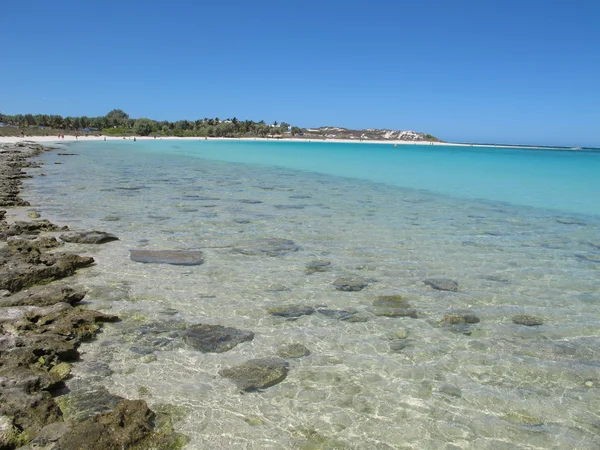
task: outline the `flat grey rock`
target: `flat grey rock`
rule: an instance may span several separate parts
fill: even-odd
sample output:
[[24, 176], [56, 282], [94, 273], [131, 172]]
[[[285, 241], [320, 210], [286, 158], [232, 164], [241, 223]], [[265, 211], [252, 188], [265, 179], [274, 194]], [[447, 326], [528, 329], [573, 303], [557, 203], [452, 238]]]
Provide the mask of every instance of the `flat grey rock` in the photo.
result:
[[299, 247], [292, 240], [276, 238], [265, 238], [252, 241], [243, 242], [233, 248], [233, 251], [239, 253], [246, 255], [259, 256], [282, 256], [291, 252], [295, 252], [299, 250]]
[[220, 325], [197, 324], [191, 326], [186, 330], [184, 338], [185, 342], [197, 350], [206, 353], [222, 353], [232, 349], [240, 343], [253, 340], [254, 336], [253, 332]]
[[315, 308], [311, 306], [297, 305], [285, 305], [285, 306], [269, 308], [268, 313], [275, 316], [283, 317], [287, 319], [295, 320], [302, 316], [306, 315], [310, 315], [315, 312]]
[[534, 316], [528, 315], [517, 315], [512, 318], [512, 322], [515, 324], [529, 326], [539, 326], [544, 324], [542, 323], [544, 323], [542, 319]]
[[454, 280], [442, 278], [431, 278], [423, 281], [423, 283], [437, 290], [457, 292], [458, 290], [458, 283]]
[[130, 259], [133, 261], [143, 263], [165, 264], [191, 266], [194, 265], [200, 265], [205, 262], [203, 252], [195, 250], [153, 250], [135, 249], [130, 251]]
[[298, 343], [282, 345], [277, 348], [277, 353], [281, 358], [294, 359], [299, 358], [310, 355], [310, 350], [303, 345]]
[[332, 283], [337, 290], [349, 292], [356, 291], [360, 291], [368, 286], [368, 282], [364, 279], [359, 277], [349, 276], [351, 277], [342, 277], [337, 279]]
[[253, 391], [276, 385], [286, 378], [288, 371], [288, 364], [285, 360], [278, 358], [263, 358], [250, 360], [240, 365], [222, 370], [218, 373], [223, 377], [231, 379], [235, 383], [239, 389], [246, 391]]
[[60, 239], [66, 242], [72, 243], [89, 244], [102, 244], [120, 239], [116, 235], [109, 233], [101, 231], [94, 231], [72, 231], [65, 233], [60, 236]]

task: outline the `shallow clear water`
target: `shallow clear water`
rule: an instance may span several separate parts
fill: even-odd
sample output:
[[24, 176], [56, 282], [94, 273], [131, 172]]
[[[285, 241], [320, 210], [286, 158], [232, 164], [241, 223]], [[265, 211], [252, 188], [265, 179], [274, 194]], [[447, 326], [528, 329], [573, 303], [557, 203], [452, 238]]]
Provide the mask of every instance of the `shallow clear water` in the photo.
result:
[[[598, 159], [597, 154], [511, 150], [451, 149], [452, 157], [441, 148], [364, 145], [251, 143], [158, 141], [154, 142], [82, 143], [68, 147], [77, 156], [44, 155], [43, 176], [30, 180], [27, 195], [45, 217], [72, 227], [115, 232], [122, 240], [93, 248], [69, 244], [67, 248], [94, 255], [98, 264], [76, 278], [90, 290], [86, 300], [95, 308], [121, 315], [123, 322], [106, 326], [98, 340], [83, 346], [84, 356], [68, 386], [75, 392], [92, 384], [129, 398], [145, 398], [151, 406], [168, 403], [184, 410], [175, 427], [192, 438], [187, 448], [421, 449], [456, 448], [596, 448], [600, 431], [600, 215], [593, 197], [598, 181], [588, 176]], [[299, 342], [310, 349], [311, 355], [290, 361], [290, 373], [284, 382], [257, 393], [241, 394], [230, 381], [218, 375], [219, 370], [252, 358], [275, 355], [278, 345]], [[255, 339], [223, 354], [203, 354], [183, 344], [180, 329], [195, 323], [220, 324], [255, 331]], [[138, 264], [129, 260], [130, 248], [167, 249], [203, 249], [207, 263], [192, 267]], [[318, 313], [292, 321], [268, 315], [267, 308], [289, 304], [324, 305], [332, 309], [357, 310], [366, 322], [348, 323]], [[233, 252], [232, 247], [263, 238], [291, 238], [301, 249], [282, 256], [252, 256]], [[373, 316], [371, 306], [378, 295], [405, 294], [417, 311], [417, 319]], [[481, 322], [463, 327], [447, 326], [440, 322], [446, 313], [459, 310], [477, 315]], [[368, 286], [360, 292], [340, 292], [331, 283], [349, 274], [367, 279]], [[432, 277], [451, 278], [459, 283], [459, 292], [435, 291], [422, 281]], [[514, 324], [511, 320], [516, 313], [542, 317], [544, 324], [533, 328]], [[308, 274], [305, 266], [316, 259], [332, 262], [326, 271]]]

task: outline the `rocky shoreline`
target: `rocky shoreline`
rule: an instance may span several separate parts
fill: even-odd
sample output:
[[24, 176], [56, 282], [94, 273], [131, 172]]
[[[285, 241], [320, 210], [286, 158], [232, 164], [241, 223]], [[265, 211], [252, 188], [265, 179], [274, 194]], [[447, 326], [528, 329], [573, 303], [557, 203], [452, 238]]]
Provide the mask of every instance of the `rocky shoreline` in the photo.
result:
[[[94, 258], [56, 250], [66, 242], [75, 240], [92, 245], [104, 243], [118, 238], [93, 232], [80, 235], [68, 231], [67, 227], [60, 228], [31, 211], [29, 215], [30, 220], [10, 220], [10, 210], [0, 209], [0, 450], [27, 449], [61, 450], [80, 449], [179, 449], [187, 442], [185, 437], [174, 432], [168, 417], [157, 416], [143, 400], [120, 399], [113, 410], [79, 420], [61, 410], [58, 399], [66, 392], [65, 381], [70, 376], [71, 364], [79, 359], [78, 348], [82, 342], [93, 338], [104, 322], [119, 321], [118, 317], [91, 310], [78, 305], [85, 296], [84, 288], [67, 285], [64, 280], [79, 270], [94, 264]], [[31, 177], [23, 169], [39, 166], [29, 159], [54, 149], [26, 142], [0, 146], [0, 208], [13, 208], [31, 206], [19, 196], [23, 178]], [[66, 232], [57, 239], [55, 233]]]

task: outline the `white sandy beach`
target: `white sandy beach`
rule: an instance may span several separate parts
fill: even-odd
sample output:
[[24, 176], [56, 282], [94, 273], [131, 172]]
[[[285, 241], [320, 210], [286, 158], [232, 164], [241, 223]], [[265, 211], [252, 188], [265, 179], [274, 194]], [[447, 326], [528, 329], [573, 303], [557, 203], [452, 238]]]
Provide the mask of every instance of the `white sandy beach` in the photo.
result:
[[[466, 144], [461, 144], [440, 142], [412, 141], [388, 140], [361, 140], [339, 139], [315, 139], [283, 138], [279, 139], [271, 138], [227, 138], [209, 137], [205, 139], [204, 137], [159, 137], [155, 139], [174, 140], [206, 140], [257, 141], [281, 141], [304, 142], [321, 142], [344, 143], [358, 143], [362, 144], [367, 143], [375, 144], [402, 145], [433, 145], [456, 146], [469, 146]], [[13, 143], [26, 141], [44, 143], [56, 143], [74, 141], [104, 141], [133, 140], [133, 137], [95, 136], [83, 136], [65, 135], [64, 139], [58, 139], [54, 136], [27, 136], [23, 137], [13, 136], [4, 136], [0, 137], [0, 143]], [[154, 136], [136, 136], [136, 140], [155, 140]]]
[[[439, 146], [476, 147], [531, 149], [542, 149], [542, 147], [530, 146], [520, 146], [484, 144], [469, 144], [445, 142], [412, 141], [392, 140], [367, 140], [333, 139], [335, 138], [321, 139], [283, 138], [278, 139], [274, 138], [244, 138], [196, 137], [173, 137], [169, 136], [155, 138], [152, 136], [135, 136], [135, 140], [175, 140], [202, 141], [206, 140], [225, 141], [257, 141], [276, 142], [280, 141], [291, 142], [313, 142], [365, 144], [400, 145]], [[83, 136], [65, 135], [64, 139], [58, 139], [54, 136], [27, 136], [23, 137], [15, 136], [0, 136], [0, 144], [5, 143], [29, 142], [44, 143], [48, 144], [53, 143], [60, 143], [76, 141], [109, 141], [134, 140], [134, 136], [128, 137], [102, 136]]]

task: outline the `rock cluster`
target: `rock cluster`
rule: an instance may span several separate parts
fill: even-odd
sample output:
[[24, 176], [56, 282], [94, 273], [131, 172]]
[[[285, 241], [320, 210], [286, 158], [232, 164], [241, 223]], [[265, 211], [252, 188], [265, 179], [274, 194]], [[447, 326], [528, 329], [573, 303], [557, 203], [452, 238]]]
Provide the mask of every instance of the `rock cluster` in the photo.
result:
[[[71, 372], [71, 363], [79, 359], [78, 348], [82, 342], [93, 338], [103, 322], [117, 321], [118, 317], [83, 308], [77, 304], [85, 297], [85, 291], [80, 287], [69, 286], [58, 280], [71, 276], [79, 269], [94, 264], [93, 258], [66, 252], [48, 252], [64, 244], [55, 238], [42, 233], [61, 230], [57, 226], [45, 220], [6, 222], [6, 210], [0, 210], [0, 449], [64, 449], [181, 448], [185, 443], [185, 438], [170, 431], [155, 430], [153, 412], [149, 410], [145, 402], [120, 399], [114, 410], [98, 414], [80, 422], [66, 420], [57, 401], [57, 396]], [[29, 205], [18, 196], [21, 180], [26, 176], [21, 168], [34, 166], [26, 159], [45, 151], [41, 146], [18, 144], [0, 149], [0, 206], [8, 207]], [[62, 235], [64, 242], [74, 235], [74, 242], [98, 243], [117, 238], [99, 232]]]

